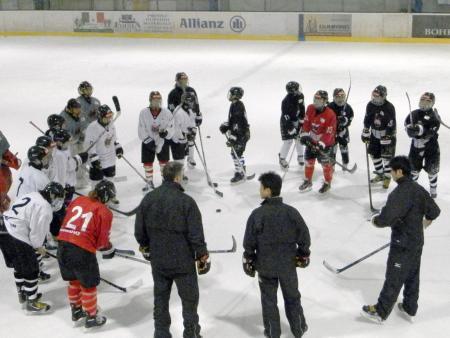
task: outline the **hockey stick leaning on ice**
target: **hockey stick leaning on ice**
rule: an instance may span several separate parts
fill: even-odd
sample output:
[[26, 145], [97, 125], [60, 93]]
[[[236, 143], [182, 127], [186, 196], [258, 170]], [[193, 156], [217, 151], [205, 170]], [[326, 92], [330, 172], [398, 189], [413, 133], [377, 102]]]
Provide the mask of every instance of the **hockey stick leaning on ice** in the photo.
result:
[[351, 263], [341, 268], [336, 268], [332, 266], [326, 261], [324, 259], [323, 264], [326, 269], [336, 274], [338, 274], [348, 269], [361, 262], [379, 252], [390, 246], [390, 243], [388, 243], [366, 255]]
[[[234, 236], [232, 234], [232, 248], [230, 249], [224, 249], [208, 250], [209, 254], [232, 253], [236, 252], [237, 246], [237, 244]], [[119, 253], [116, 253], [115, 255], [122, 258], [132, 260], [141, 263], [149, 265], [150, 263], [149, 261], [142, 259], [137, 258], [127, 255]]]
[[[126, 216], [132, 216], [136, 214], [137, 210], [138, 207], [137, 207], [130, 211], [129, 212], [123, 211], [120, 210], [110, 206], [106, 206], [113, 211], [123, 215]], [[80, 196], [87, 196], [85, 195], [80, 193], [76, 191], [75, 190], [74, 194]]]
[[369, 199], [371, 212], [379, 212], [379, 209], [376, 209], [373, 205], [372, 198], [372, 194], [370, 178], [369, 159], [368, 149], [368, 145], [369, 144], [365, 143], [365, 151], [366, 157], [367, 173], [368, 185], [369, 195]]
[[[244, 174], [244, 180], [250, 180], [254, 178], [255, 177], [255, 173], [251, 174], [252, 175], [247, 175], [243, 165], [240, 160], [240, 157], [237, 156], [237, 153], [233, 145], [229, 145], [232, 150], [232, 152], [236, 161], [238, 161], [238, 163], [242, 173]], [[228, 142], [231, 141], [226, 133], [224, 134]]]
[[293, 157], [293, 155], [296, 150], [296, 146], [298, 141], [296, 137], [294, 140], [293, 150], [292, 148], [291, 154], [288, 161], [288, 166], [284, 172], [282, 178], [282, 182], [283, 182], [286, 175], [288, 171], [291, 161]]
[[445, 128], [450, 129], [450, 126], [449, 126], [443, 122], [439, 114], [437, 109], [435, 108], [434, 107], [433, 111], [437, 119], [440, 123], [440, 124], [444, 126]]
[[207, 169], [206, 164], [204, 161], [204, 159], [201, 155], [197, 145], [195, 141], [194, 142], [194, 146], [197, 152], [204, 169], [206, 176], [208, 185], [211, 187], [218, 196], [223, 197], [223, 192], [222, 192], [215, 188], [217, 184], [213, 182], [212, 181], [209, 175], [209, 173]]
[[[105, 279], [101, 277], [100, 276], [100, 280], [106, 284], [107, 284], [123, 292], [126, 292], [131, 290], [137, 288], [143, 284], [142, 279], [140, 279], [131, 285], [127, 287], [123, 287], [116, 284]], [[47, 253], [49, 256], [54, 258], [57, 259], [57, 256], [47, 251]]]

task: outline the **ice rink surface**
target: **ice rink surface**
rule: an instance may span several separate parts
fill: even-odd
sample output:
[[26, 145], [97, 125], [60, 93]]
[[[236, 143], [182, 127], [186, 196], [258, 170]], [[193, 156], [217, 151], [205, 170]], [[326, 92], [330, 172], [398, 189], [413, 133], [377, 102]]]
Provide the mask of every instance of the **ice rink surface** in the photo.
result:
[[[39, 134], [28, 122], [33, 121], [45, 129], [47, 115], [61, 112], [69, 98], [78, 96], [77, 85], [86, 79], [94, 85], [94, 96], [113, 107], [111, 95], [119, 96], [123, 113], [116, 123], [120, 142], [124, 147], [126, 157], [143, 172], [140, 163], [140, 143], [137, 137], [138, 113], [147, 104], [150, 90], [160, 90], [167, 104], [167, 96], [173, 85], [176, 72], [185, 71], [198, 94], [204, 118], [201, 128], [210, 175], [224, 193], [222, 200], [207, 185], [197, 156], [197, 168], [186, 172], [190, 180], [185, 190], [195, 198], [202, 212], [206, 239], [210, 249], [230, 247], [232, 234], [238, 240], [238, 251], [233, 254], [213, 255], [210, 274], [199, 277], [200, 291], [199, 313], [203, 336], [209, 338], [228, 338], [263, 337], [258, 281], [244, 275], [241, 267], [242, 241], [246, 221], [252, 209], [260, 205], [258, 179], [231, 188], [229, 181], [233, 174], [232, 160], [218, 127], [226, 119], [229, 106], [226, 96], [230, 86], [242, 86], [252, 135], [245, 154], [249, 172], [280, 171], [277, 156], [281, 143], [279, 127], [280, 107], [286, 81], [295, 80], [301, 83], [307, 104], [311, 103], [314, 92], [319, 89], [327, 90], [331, 97], [334, 87], [348, 88], [350, 71], [353, 80], [349, 101], [356, 114], [351, 128], [350, 161], [358, 163], [358, 170], [352, 175], [337, 168], [330, 191], [325, 197], [317, 194], [323, 178], [321, 169], [316, 165], [313, 191], [302, 195], [297, 191], [304, 174], [293, 159], [281, 193], [286, 202], [298, 208], [308, 224], [312, 238], [311, 266], [298, 271], [302, 301], [309, 328], [306, 337], [445, 337], [449, 329], [450, 259], [449, 245], [450, 169], [450, 130], [440, 128], [441, 162], [437, 201], [442, 210], [441, 216], [426, 232], [422, 263], [419, 311], [414, 324], [407, 323], [394, 311], [382, 327], [359, 319], [361, 305], [375, 303], [383, 283], [387, 250], [337, 276], [332, 274], [321, 265], [324, 259], [336, 266], [343, 266], [388, 242], [390, 229], [376, 229], [367, 222], [369, 207], [364, 147], [360, 138], [365, 107], [375, 86], [382, 83], [388, 90], [388, 98], [396, 107], [398, 128], [397, 154], [408, 154], [409, 140], [403, 128], [403, 122], [409, 111], [405, 91], [410, 95], [415, 110], [421, 93], [432, 90], [436, 96], [436, 105], [445, 121], [450, 124], [450, 45], [412, 44], [321, 43], [170, 40], [90, 38], [1, 37], [0, 42], [0, 127], [11, 143], [11, 150], [23, 158]], [[153, 299], [151, 271], [148, 266], [118, 258], [108, 261], [99, 261], [102, 276], [125, 287], [142, 278], [144, 286], [125, 294], [101, 283], [99, 288], [99, 304], [108, 319], [106, 326], [95, 333], [96, 337], [151, 337], [153, 333]], [[53, 280], [39, 288], [52, 305], [53, 313], [41, 317], [25, 316], [18, 305], [12, 272], [5, 268], [2, 256], [0, 262], [0, 337], [78, 337], [81, 331], [72, 327], [65, 283], [61, 280], [56, 262], [52, 260], [45, 262]], [[116, 183], [122, 210], [132, 210], [141, 201], [143, 181], [122, 161], [118, 161], [117, 176], [127, 175], [127, 182]], [[115, 215], [111, 240], [117, 248], [138, 249], [133, 234], [134, 218]], [[182, 337], [181, 303], [174, 287], [171, 300], [172, 332], [174, 337]], [[283, 337], [291, 337], [280, 292], [279, 299]], [[382, 207], [388, 193], [379, 187], [373, 189], [375, 207]], [[422, 171], [420, 182], [428, 188], [428, 179]], [[155, 166], [155, 184], [160, 182], [159, 167]]]

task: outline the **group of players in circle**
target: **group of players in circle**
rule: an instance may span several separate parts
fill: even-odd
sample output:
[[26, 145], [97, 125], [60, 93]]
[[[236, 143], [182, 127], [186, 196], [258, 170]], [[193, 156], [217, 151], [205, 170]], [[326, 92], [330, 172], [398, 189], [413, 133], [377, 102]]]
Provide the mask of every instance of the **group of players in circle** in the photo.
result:
[[[112, 110], [92, 95], [94, 87], [86, 81], [78, 86], [80, 97], [69, 100], [61, 114], [50, 115], [47, 120], [49, 128], [28, 151], [27, 160], [19, 174], [15, 202], [11, 205], [7, 193], [12, 184], [10, 168], [19, 169], [21, 162], [9, 149], [9, 143], [0, 132], [0, 147], [2, 162], [0, 176], [0, 244], [7, 266], [13, 268], [20, 303], [30, 312], [46, 312], [51, 307], [42, 301], [37, 289], [38, 281], [44, 282], [51, 277], [42, 270], [43, 244], [47, 237], [47, 248], [51, 248], [53, 238], [59, 241], [58, 260], [63, 278], [69, 282], [68, 295], [72, 310], [72, 320], [77, 321], [85, 317], [86, 328], [104, 325], [106, 318], [97, 314], [96, 289], [100, 279], [95, 253], [100, 248], [105, 259], [114, 256], [114, 249], [108, 238], [113, 216], [106, 204], [118, 204], [113, 179], [116, 173], [115, 161], [125, 153], [118, 140]], [[349, 128], [354, 115], [343, 88], [336, 88], [330, 103], [327, 91], [319, 90], [314, 94], [313, 103], [305, 108], [304, 97], [299, 82], [291, 81], [286, 84], [287, 96], [282, 100], [280, 122], [282, 145], [279, 154], [279, 165], [288, 170], [290, 160], [288, 155], [293, 144], [296, 148], [298, 165], [305, 166], [305, 178], [299, 189], [303, 192], [311, 190], [316, 158], [323, 167], [324, 182], [319, 192], [324, 193], [330, 189], [338, 149], [340, 150], [344, 167], [349, 164]], [[162, 173], [172, 154], [173, 160], [183, 166], [186, 158], [188, 167], [196, 167], [194, 155], [196, 135], [203, 120], [196, 92], [189, 84], [186, 73], [177, 73], [175, 88], [169, 93], [167, 109], [162, 106], [162, 95], [157, 90], [149, 94], [149, 106], [142, 109], [139, 116], [138, 135], [141, 141], [141, 155], [146, 181], [143, 191], [153, 190], [153, 165], [156, 157]], [[381, 182], [387, 190], [391, 181], [389, 162], [394, 157], [396, 141], [396, 119], [394, 106], [388, 101], [386, 88], [380, 84], [373, 90], [371, 99], [367, 106], [361, 138], [373, 160], [376, 176], [370, 180], [373, 184]], [[420, 97], [419, 108], [411, 112], [405, 120], [406, 132], [412, 140], [409, 156], [412, 166], [412, 177], [416, 181], [422, 168], [428, 173], [431, 197], [435, 198], [439, 165], [438, 131], [440, 126], [440, 118], [434, 107], [435, 99], [434, 93], [426, 92]], [[220, 125], [220, 132], [226, 135], [235, 170], [231, 183], [245, 182], [246, 172], [244, 153], [250, 137], [250, 129], [243, 100], [244, 90], [239, 87], [232, 87], [227, 94], [231, 103], [227, 121]], [[81, 197], [71, 202], [76, 188], [85, 188], [88, 182], [87, 175], [92, 183], [92, 190], [87, 197]], [[82, 241], [76, 237], [76, 222], [82, 222], [81, 231], [88, 233]], [[91, 217], [98, 217], [94, 226], [88, 226]], [[88, 265], [88, 269], [79, 269], [80, 265]]]

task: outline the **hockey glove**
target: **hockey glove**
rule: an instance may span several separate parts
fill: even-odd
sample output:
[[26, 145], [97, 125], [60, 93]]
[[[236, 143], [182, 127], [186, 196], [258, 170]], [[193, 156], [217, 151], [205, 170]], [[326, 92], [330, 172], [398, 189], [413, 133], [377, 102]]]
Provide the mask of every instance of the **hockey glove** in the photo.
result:
[[306, 268], [310, 264], [310, 260], [309, 256], [296, 256], [296, 267], [302, 268]]
[[309, 146], [312, 144], [312, 139], [310, 135], [304, 135], [300, 137], [300, 143], [304, 145]]
[[102, 168], [99, 158], [97, 154], [92, 154], [90, 158], [91, 162], [91, 167], [96, 170], [101, 170]]
[[246, 274], [251, 277], [255, 277], [255, 274], [256, 270], [254, 264], [254, 259], [244, 252], [242, 260], [243, 264], [243, 269]]
[[237, 143], [237, 136], [230, 134], [228, 137], [226, 144], [229, 147], [235, 147]]
[[416, 124], [414, 125], [407, 125], [406, 128], [407, 133], [409, 137], [414, 137], [419, 136], [423, 134], [423, 126], [419, 125], [420, 124]]
[[109, 243], [108, 247], [100, 250], [102, 254], [102, 258], [105, 259], [112, 259], [115, 255], [115, 248], [111, 245], [113, 244]]
[[199, 111], [198, 115], [197, 113], [195, 119], [196, 126], [200, 126], [202, 123], [202, 115]]
[[148, 261], [151, 261], [151, 257], [150, 248], [147, 246], [139, 246], [139, 250], [142, 254], [144, 259]]
[[116, 155], [119, 159], [123, 156], [124, 152], [122, 147], [119, 143], [115, 143], [115, 149]]
[[188, 128], [188, 133], [186, 134], [186, 138], [187, 140], [193, 142], [191, 141], [195, 141], [196, 133], [196, 128]]
[[198, 275], [202, 275], [208, 273], [210, 269], [211, 265], [211, 260], [210, 262], [209, 254], [206, 254], [198, 259], [196, 262]]
[[[9, 196], [5, 193], [4, 192], [0, 192], [0, 213], [2, 213], [8, 210], [9, 209], [11, 200], [10, 200]], [[1, 223], [2, 219], [0, 216], [0, 221]]]
[[87, 162], [89, 156], [87, 152], [82, 152], [77, 155], [80, 157], [81, 161], [83, 164]]
[[66, 197], [71, 196], [75, 193], [75, 187], [73, 186], [68, 185], [70, 184], [66, 184], [65, 187], [65, 195]]
[[158, 133], [160, 137], [164, 139], [165, 138], [166, 138], [168, 134], [167, 130], [159, 130], [159, 133]]
[[16, 170], [18, 170], [19, 169], [21, 165], [21, 161], [13, 154], [12, 154], [10, 150], [6, 150], [4, 153], [2, 158], [1, 159], [1, 163], [7, 166]]
[[225, 122], [221, 124], [219, 128], [220, 132], [223, 134], [224, 134], [229, 130], [229, 126], [228, 122]]
[[361, 137], [362, 142], [367, 143], [371, 140], [370, 139], [371, 134], [369, 128], [364, 128], [362, 132]]
[[290, 129], [287, 131], [290, 136], [294, 136], [297, 132], [296, 128], [291, 128], [293, 129]]

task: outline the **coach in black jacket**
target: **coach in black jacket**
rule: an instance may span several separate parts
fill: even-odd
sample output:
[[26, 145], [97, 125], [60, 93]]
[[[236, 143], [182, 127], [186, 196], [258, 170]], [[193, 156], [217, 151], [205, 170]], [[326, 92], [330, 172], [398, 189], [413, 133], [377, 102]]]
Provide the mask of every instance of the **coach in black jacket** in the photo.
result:
[[208, 253], [204, 237], [201, 214], [195, 201], [189, 196], [183, 193], [183, 189], [180, 184], [183, 176], [183, 165], [176, 162], [169, 162], [163, 169], [163, 184], [146, 195], [139, 206], [137, 211], [135, 225], [135, 237], [145, 258], [151, 262], [154, 285], [154, 302], [155, 338], [162, 338], [171, 337], [169, 330], [170, 326], [169, 301], [172, 285], [175, 281], [183, 306], [184, 331], [183, 338], [199, 337], [200, 328], [197, 310], [199, 295], [197, 276], [195, 268], [196, 260], [199, 275], [208, 272], [209, 268]]
[[367, 305], [363, 307], [363, 316], [378, 322], [384, 321], [390, 314], [402, 287], [404, 285], [403, 302], [398, 305], [399, 310], [404, 314], [410, 317], [415, 316], [418, 306], [421, 256], [424, 242], [424, 228], [439, 216], [440, 209], [424, 188], [411, 179], [411, 164], [406, 156], [397, 156], [390, 161], [391, 173], [398, 186], [389, 194], [388, 199], [380, 214], [373, 217], [371, 222], [377, 227], [391, 227], [391, 241], [384, 284], [376, 305]]
[[309, 265], [310, 245], [310, 239], [309, 230], [299, 212], [294, 208], [283, 203], [280, 194], [282, 183], [281, 177], [277, 173], [270, 172], [260, 175], [260, 195], [264, 200], [261, 206], [253, 211], [247, 222], [244, 241], [243, 269], [249, 275], [253, 277], [258, 270], [262, 307], [265, 337], [279, 338], [281, 334], [279, 313], [277, 305], [277, 292], [279, 282], [284, 298], [286, 314], [292, 332], [296, 338], [301, 337], [307, 328], [300, 300], [301, 295], [298, 289], [298, 281], [296, 267], [304, 268]]

